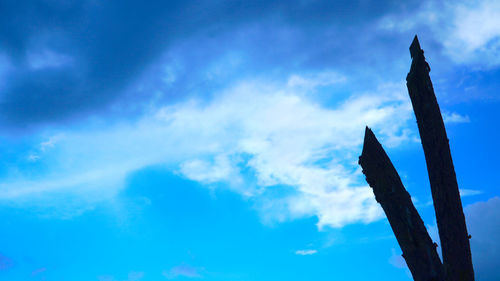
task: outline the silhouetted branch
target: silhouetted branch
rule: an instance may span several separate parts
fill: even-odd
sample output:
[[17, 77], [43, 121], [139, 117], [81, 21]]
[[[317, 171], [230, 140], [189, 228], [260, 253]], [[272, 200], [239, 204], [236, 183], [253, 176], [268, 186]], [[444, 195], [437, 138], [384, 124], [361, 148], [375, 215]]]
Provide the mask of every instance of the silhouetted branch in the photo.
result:
[[403, 255], [415, 281], [444, 281], [443, 268], [434, 244], [429, 236], [424, 224], [413, 204], [410, 196], [405, 189], [397, 172], [389, 158], [371, 130], [367, 127], [365, 131], [365, 136], [362, 154], [359, 159], [359, 163], [362, 167], [368, 183], [372, 188], [376, 199], [381, 205], [387, 217], [399, 244], [403, 252]]
[[438, 227], [442, 250], [444, 268], [449, 281], [474, 281], [474, 276], [469, 241], [459, 191], [445, 127], [429, 75], [430, 69], [426, 61], [416, 35], [410, 47], [412, 62], [410, 71], [407, 77], [407, 86], [415, 114], [424, 151], [425, 155]]

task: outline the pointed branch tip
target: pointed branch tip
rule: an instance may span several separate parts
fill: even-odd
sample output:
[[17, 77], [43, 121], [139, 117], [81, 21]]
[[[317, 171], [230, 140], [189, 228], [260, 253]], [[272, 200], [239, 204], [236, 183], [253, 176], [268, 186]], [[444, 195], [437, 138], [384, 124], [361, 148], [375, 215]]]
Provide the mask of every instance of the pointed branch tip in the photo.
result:
[[418, 37], [419, 36], [415, 35], [414, 39], [411, 44], [409, 50], [410, 48], [410, 53], [412, 58], [415, 58], [419, 53], [423, 53], [422, 52], [419, 42]]
[[367, 140], [369, 140], [376, 139], [374, 134], [372, 130], [367, 126], [366, 126], [365, 130], [365, 134], [364, 141], [366, 144]]

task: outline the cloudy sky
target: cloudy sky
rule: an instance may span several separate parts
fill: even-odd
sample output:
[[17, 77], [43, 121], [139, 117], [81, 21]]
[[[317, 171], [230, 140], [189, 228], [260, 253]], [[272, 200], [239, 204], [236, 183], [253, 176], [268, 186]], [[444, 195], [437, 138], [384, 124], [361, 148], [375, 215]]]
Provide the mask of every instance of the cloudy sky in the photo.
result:
[[434, 240], [438, 240], [424, 157], [405, 82], [411, 61], [408, 47], [416, 33], [432, 70], [430, 74], [445, 121], [469, 229], [477, 281], [499, 280], [500, 260], [500, 204], [498, 177], [500, 150], [497, 145], [500, 98], [500, 3], [493, 0], [469, 1], [184, 1], [44, 1], [1, 1], [0, 6], [0, 280], [88, 281], [209, 280], [225, 281], [310, 280], [412, 280], [389, 225], [357, 165], [366, 124], [372, 128], [388, 152]]

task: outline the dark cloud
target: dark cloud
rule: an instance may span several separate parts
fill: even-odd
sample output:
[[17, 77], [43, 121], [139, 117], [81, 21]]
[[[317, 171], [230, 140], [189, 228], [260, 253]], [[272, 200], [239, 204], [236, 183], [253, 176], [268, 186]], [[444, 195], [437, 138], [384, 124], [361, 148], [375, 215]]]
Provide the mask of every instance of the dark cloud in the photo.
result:
[[[344, 3], [325, 1], [216, 1], [161, 1], [146, 4], [135, 1], [51, 1], [3, 1], [0, 5], [0, 53], [6, 54], [12, 66], [6, 76], [6, 83], [0, 94], [0, 120], [6, 127], [29, 127], [30, 125], [63, 120], [103, 109], [123, 98], [132, 103], [142, 98], [138, 93], [124, 97], [127, 90], [171, 48], [186, 40], [194, 42], [186, 52], [198, 53], [203, 55], [187, 61], [191, 81], [197, 78], [196, 71], [205, 67], [210, 58], [230, 47], [245, 49], [253, 59], [262, 62], [260, 66], [279, 65], [285, 67], [306, 64], [322, 68], [334, 58], [348, 64], [352, 56], [339, 38], [352, 37], [351, 43], [356, 45], [363, 36], [352, 36], [353, 26], [366, 23], [368, 19], [379, 16], [389, 8], [398, 8], [399, 4], [375, 4], [364, 1], [339, 1]], [[279, 34], [279, 25], [296, 32]], [[242, 27], [249, 34], [237, 34]], [[240, 37], [239, 41], [233, 42], [233, 37]], [[258, 26], [252, 33], [251, 26]], [[183, 91], [176, 91], [176, 95], [181, 95]], [[203, 51], [207, 43], [207, 51]]]
[[495, 197], [485, 202], [480, 202], [470, 205], [465, 208], [465, 212], [468, 226], [471, 236], [471, 247], [476, 277], [477, 280], [488, 281], [499, 280], [500, 274], [500, 242], [498, 238], [500, 237], [500, 197]]
[[[3, 119], [21, 126], [27, 123], [55, 120], [74, 113], [105, 105], [114, 100], [124, 88], [132, 82], [137, 74], [174, 38], [178, 37], [177, 33], [184, 32], [189, 29], [180, 17], [189, 5], [183, 7], [170, 1], [163, 1], [157, 5], [142, 5], [124, 1], [91, 2], [63, 5], [57, 1], [21, 3], [10, 1], [0, 8], [6, 15], [0, 24], [3, 28], [0, 39], [5, 51], [13, 61], [15, 70], [8, 74], [7, 85], [3, 93], [0, 107]], [[72, 61], [58, 67], [33, 69], [29, 58], [47, 51], [70, 57]]]

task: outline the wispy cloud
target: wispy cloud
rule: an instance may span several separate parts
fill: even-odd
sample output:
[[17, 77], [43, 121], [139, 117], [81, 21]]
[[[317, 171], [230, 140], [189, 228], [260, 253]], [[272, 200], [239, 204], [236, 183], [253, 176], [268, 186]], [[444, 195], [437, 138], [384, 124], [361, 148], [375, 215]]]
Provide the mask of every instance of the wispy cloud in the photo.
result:
[[[36, 164], [44, 167], [44, 174], [33, 173], [30, 164], [6, 178], [0, 185], [3, 191], [0, 199], [18, 200], [37, 194], [77, 193], [83, 198], [100, 200], [112, 197], [123, 186], [126, 176], [132, 172], [151, 165], [166, 165], [187, 178], [206, 184], [223, 181], [234, 191], [256, 200], [267, 220], [278, 221], [308, 216], [318, 216], [318, 227], [329, 226], [338, 227], [355, 222], [370, 222], [380, 218], [382, 213], [369, 187], [363, 181], [356, 160], [362, 143], [365, 124], [374, 127], [385, 144], [393, 146], [412, 139], [406, 125], [411, 116], [411, 107], [403, 85], [393, 86], [384, 85], [377, 94], [367, 93], [354, 95], [331, 108], [322, 106], [310, 95], [315, 89], [287, 85], [290, 80], [284, 82], [253, 80], [237, 84], [222, 91], [211, 101], [192, 100], [153, 110], [135, 123], [120, 124], [98, 129], [80, 128], [58, 134], [34, 147], [38, 150]], [[285, 186], [294, 190], [281, 198], [266, 199], [266, 188], [278, 185]], [[296, 78], [301, 81], [322, 77], [321, 73], [315, 76]], [[249, 179], [243, 176], [243, 170], [250, 170], [253, 176]]]
[[27, 55], [28, 61], [30, 68], [36, 70], [48, 68], [55, 68], [71, 64], [73, 60], [70, 56], [62, 54], [57, 53], [50, 50], [44, 50], [42, 51], [38, 50], [35, 52], [29, 52]]
[[[145, 272], [136, 271], [133, 271], [129, 272], [126, 280], [123, 281], [137, 281], [142, 280], [145, 274], [143, 273]], [[117, 281], [117, 280], [114, 276], [110, 275], [101, 275], [96, 278], [100, 281]]]
[[443, 121], [448, 124], [455, 123], [469, 123], [470, 121], [470, 120], [469, 116], [465, 115], [461, 115], [455, 112], [449, 113], [445, 113], [447, 112], [443, 113]]
[[477, 195], [482, 194], [482, 191], [478, 190], [468, 189], [460, 189], [459, 192], [460, 192], [460, 196], [463, 197]]
[[136, 281], [141, 280], [144, 276], [144, 272], [139, 272], [133, 271], [128, 274], [128, 281]]
[[346, 81], [346, 77], [341, 75], [336, 72], [320, 72], [322, 73], [317, 73], [306, 75], [292, 75], [288, 80], [287, 85], [291, 87], [298, 87], [311, 88], [309, 89], [315, 88], [319, 86], [326, 86]]
[[319, 251], [312, 249], [308, 249], [306, 250], [298, 250], [294, 253], [297, 255], [300, 255], [304, 256], [309, 255], [313, 255], [317, 253]]
[[201, 278], [202, 276], [199, 269], [198, 268], [187, 265], [179, 265], [181, 266], [176, 266], [172, 268], [169, 270], [163, 271], [163, 276], [164, 276], [168, 279], [174, 279], [178, 277], [197, 278]]
[[500, 64], [500, 19], [498, 15], [500, 12], [500, 2], [493, 0], [484, 0], [476, 1], [463, 0], [459, 1], [430, 1], [424, 2], [418, 11], [411, 10], [411, 14], [400, 14], [387, 16], [379, 23], [380, 28], [387, 30], [406, 32], [410, 30], [415, 30], [423, 26], [429, 28], [436, 39], [443, 44], [445, 53], [453, 60], [460, 63], [474, 63], [489, 67]]
[[45, 267], [41, 267], [43, 268], [39, 268], [32, 271], [31, 276], [37, 276], [43, 273], [47, 270]]

